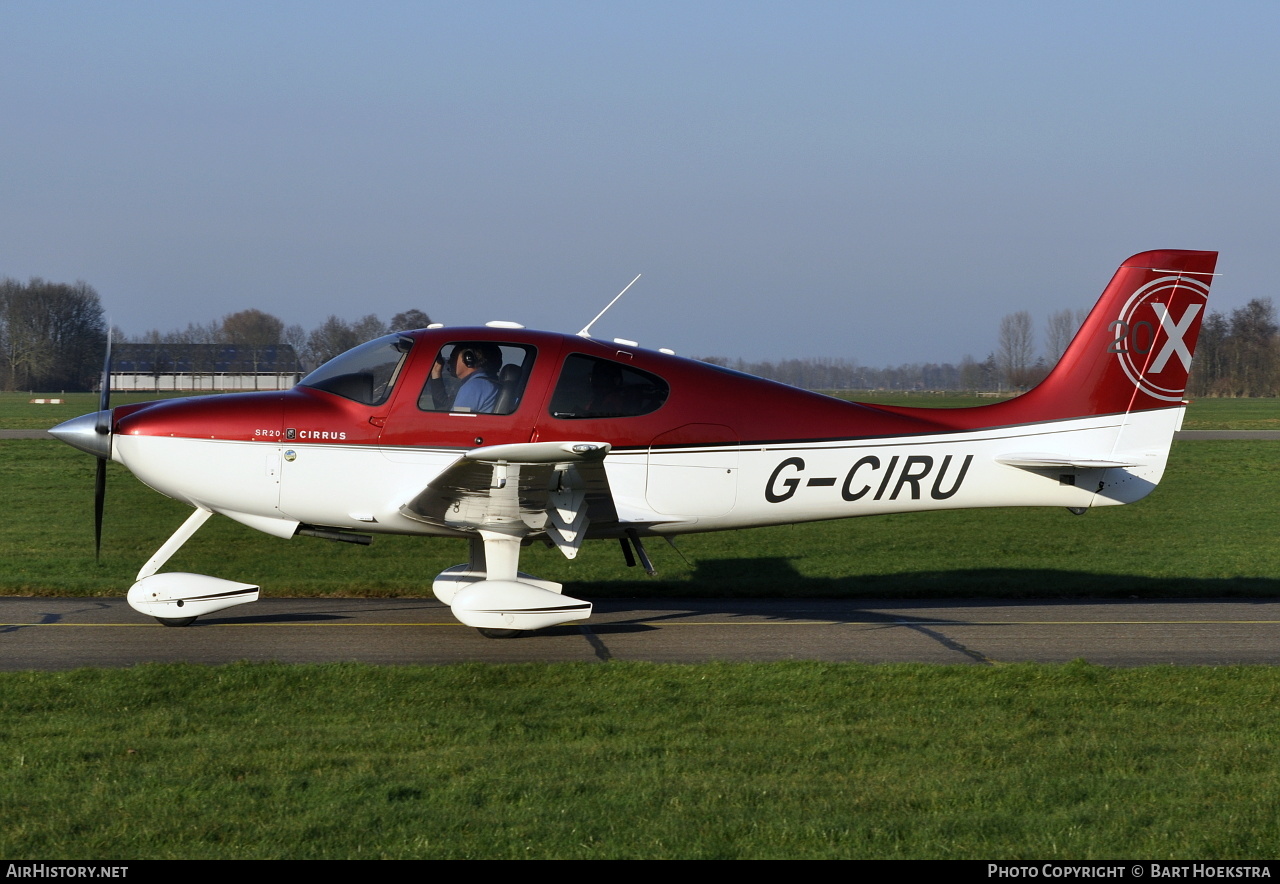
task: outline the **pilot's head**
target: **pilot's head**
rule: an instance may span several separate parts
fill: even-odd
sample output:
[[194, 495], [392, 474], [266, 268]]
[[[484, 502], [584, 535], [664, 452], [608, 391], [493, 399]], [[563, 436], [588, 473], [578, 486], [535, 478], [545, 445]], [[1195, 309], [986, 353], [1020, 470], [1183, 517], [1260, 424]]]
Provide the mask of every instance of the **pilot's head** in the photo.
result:
[[495, 344], [479, 342], [477, 343], [465, 343], [456, 345], [450, 357], [450, 365], [454, 375], [460, 379], [464, 379], [477, 372], [482, 371], [492, 374], [500, 368], [502, 361], [501, 349]]

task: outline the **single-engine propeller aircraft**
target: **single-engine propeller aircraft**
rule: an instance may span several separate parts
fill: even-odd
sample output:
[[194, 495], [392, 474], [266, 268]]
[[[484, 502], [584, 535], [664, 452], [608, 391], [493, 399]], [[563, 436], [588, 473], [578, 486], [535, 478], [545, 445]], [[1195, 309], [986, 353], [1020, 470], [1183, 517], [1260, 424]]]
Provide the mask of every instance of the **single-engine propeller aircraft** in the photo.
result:
[[260, 587], [197, 574], [158, 571], [214, 512], [283, 539], [299, 535], [367, 543], [375, 533], [468, 538], [471, 559], [436, 576], [432, 589], [461, 622], [495, 638], [587, 618], [593, 606], [517, 569], [522, 544], [545, 540], [573, 559], [586, 538], [616, 538], [629, 565], [638, 557], [652, 574], [645, 538], [888, 513], [997, 506], [1059, 506], [1075, 512], [1140, 500], [1158, 484], [1186, 405], [1182, 397], [1218, 253], [1159, 249], [1124, 261], [1055, 368], [1042, 383], [1019, 397], [978, 407], [945, 410], [850, 403], [622, 341], [528, 330], [510, 321], [469, 328], [435, 327], [380, 337], [328, 361], [290, 390], [170, 400], [109, 408], [106, 376], [99, 411], [56, 426], [53, 435], [100, 458], [95, 509], [99, 541], [105, 462], [115, 459], [156, 491], [194, 506], [194, 512], [143, 567], [127, 597], [133, 608], [170, 625], [187, 625], [198, 616], [257, 599]]

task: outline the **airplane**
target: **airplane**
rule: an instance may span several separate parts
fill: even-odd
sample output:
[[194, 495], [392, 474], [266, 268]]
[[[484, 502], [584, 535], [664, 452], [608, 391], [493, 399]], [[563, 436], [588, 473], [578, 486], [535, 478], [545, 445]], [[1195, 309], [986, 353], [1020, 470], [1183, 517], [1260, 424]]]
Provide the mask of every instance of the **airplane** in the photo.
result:
[[1186, 381], [1218, 256], [1210, 251], [1157, 250], [1136, 254], [1121, 265], [1056, 366], [1038, 386], [1015, 398], [969, 408], [923, 408], [851, 403], [617, 339], [537, 331], [507, 321], [458, 328], [438, 326], [383, 336], [333, 358], [288, 390], [187, 398], [109, 407], [109, 353], [99, 410], [54, 427], [52, 435], [98, 458], [94, 542], [100, 547], [105, 462], [115, 460], [156, 491], [192, 506], [193, 512], [138, 573], [127, 599], [135, 610], [174, 627], [259, 597], [260, 586], [160, 568], [215, 512], [278, 538], [306, 536], [364, 544], [380, 533], [468, 539], [470, 559], [437, 575], [432, 590], [460, 622], [492, 638], [508, 637], [590, 617], [592, 602], [563, 595], [562, 586], [518, 571], [522, 545], [543, 541], [573, 559], [587, 538], [619, 541], [626, 562], [654, 571], [643, 541], [694, 533], [882, 514], [979, 507], [1054, 506], [1079, 514], [1095, 507], [1125, 504], [1147, 497], [1163, 475], [1173, 434], [1182, 425]]

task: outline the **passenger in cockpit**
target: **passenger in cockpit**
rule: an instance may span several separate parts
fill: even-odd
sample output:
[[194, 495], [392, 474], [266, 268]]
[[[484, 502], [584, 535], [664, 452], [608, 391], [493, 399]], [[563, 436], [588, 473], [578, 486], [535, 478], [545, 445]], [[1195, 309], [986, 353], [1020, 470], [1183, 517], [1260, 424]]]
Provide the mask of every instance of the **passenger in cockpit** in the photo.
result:
[[447, 382], [444, 376], [446, 371], [460, 382], [449, 406], [450, 411], [478, 413], [494, 413], [501, 389], [498, 376], [503, 360], [501, 349], [495, 344], [487, 343], [464, 343], [455, 345], [447, 359], [438, 358], [431, 372], [429, 386], [436, 404], [447, 399]]

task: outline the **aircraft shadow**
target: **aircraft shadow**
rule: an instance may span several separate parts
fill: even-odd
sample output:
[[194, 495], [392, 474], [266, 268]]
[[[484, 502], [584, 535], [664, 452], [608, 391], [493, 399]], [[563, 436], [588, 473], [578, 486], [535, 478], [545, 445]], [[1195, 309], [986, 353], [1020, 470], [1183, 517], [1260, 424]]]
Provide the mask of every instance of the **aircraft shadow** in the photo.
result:
[[[532, 632], [528, 637], [578, 635], [584, 627], [600, 635], [649, 631], [657, 621], [684, 619], [713, 612], [726, 617], [747, 616], [784, 622], [817, 619], [844, 622], [900, 624], [913, 620], [938, 623], [936, 617], [912, 615], [912, 609], [944, 605], [971, 610], [1020, 603], [1114, 602], [1117, 606], [1158, 599], [1164, 601], [1218, 599], [1267, 600], [1280, 598], [1280, 579], [1248, 577], [1208, 578], [1160, 578], [1062, 569], [965, 569], [821, 578], [802, 575], [789, 557], [699, 560], [688, 577], [677, 582], [663, 579], [566, 584], [565, 593], [593, 601], [599, 612], [624, 613], [633, 609], [645, 622], [568, 624]], [[273, 623], [323, 623], [354, 619], [363, 609], [359, 604], [336, 600], [298, 599], [298, 611], [273, 613], [232, 612], [201, 618], [198, 625]], [[390, 610], [440, 613], [443, 606], [431, 597], [405, 599]], [[876, 610], [866, 610], [857, 602], [872, 600]], [[834, 611], [831, 603], [847, 602]], [[819, 610], [805, 604], [808, 600], [818, 604]]]
[[645, 597], [652, 599], [684, 597], [742, 599], [822, 598], [829, 599], [1058, 599], [1280, 598], [1280, 578], [1240, 577], [1212, 578], [1190, 577], [1157, 577], [1058, 569], [966, 569], [903, 572], [890, 574], [853, 574], [833, 578], [806, 576], [797, 571], [793, 560], [784, 556], [748, 559], [714, 559], [697, 561], [688, 577], [678, 581], [661, 579], [613, 581], [605, 583], [566, 583], [565, 593], [591, 599]]

